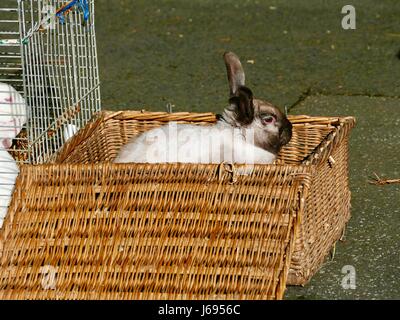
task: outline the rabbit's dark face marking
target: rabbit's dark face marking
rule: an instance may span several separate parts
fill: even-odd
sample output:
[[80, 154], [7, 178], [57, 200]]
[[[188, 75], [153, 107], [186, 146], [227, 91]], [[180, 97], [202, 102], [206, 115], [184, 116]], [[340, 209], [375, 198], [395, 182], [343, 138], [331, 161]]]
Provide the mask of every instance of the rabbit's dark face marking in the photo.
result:
[[248, 129], [252, 129], [254, 133], [254, 144], [259, 147], [276, 155], [278, 154], [281, 148], [289, 142], [292, 136], [292, 125], [285, 115], [275, 106], [265, 101], [253, 98], [253, 94], [251, 90], [245, 86], [245, 74], [239, 58], [233, 52], [227, 52], [224, 55], [230, 89], [230, 106], [226, 108], [221, 118], [234, 127]]
[[255, 99], [254, 102], [255, 114], [255, 118], [253, 122], [250, 126], [254, 131], [254, 142], [257, 146], [277, 155], [282, 147], [288, 143], [292, 136], [292, 125], [285, 115], [276, 107], [269, 103], [261, 100]]
[[242, 86], [237, 90], [236, 95], [231, 97], [229, 101], [233, 109], [235, 121], [237, 126], [243, 126], [250, 125], [254, 120], [254, 114], [255, 110], [253, 102], [253, 96], [252, 92], [249, 88]]

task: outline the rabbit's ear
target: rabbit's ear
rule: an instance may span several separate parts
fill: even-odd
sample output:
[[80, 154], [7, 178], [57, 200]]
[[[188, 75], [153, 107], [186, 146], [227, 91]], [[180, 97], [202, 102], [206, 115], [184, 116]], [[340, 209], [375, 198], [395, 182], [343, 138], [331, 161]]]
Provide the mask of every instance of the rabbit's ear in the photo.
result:
[[245, 74], [243, 68], [239, 59], [233, 52], [226, 52], [224, 55], [224, 60], [226, 65], [229, 84], [230, 86], [230, 95], [231, 97], [236, 96], [239, 88], [245, 85]]
[[235, 121], [241, 125], [248, 125], [253, 122], [255, 113], [253, 101], [253, 94], [251, 90], [246, 87], [242, 86], [237, 89], [236, 95], [230, 99], [230, 104], [234, 107]]

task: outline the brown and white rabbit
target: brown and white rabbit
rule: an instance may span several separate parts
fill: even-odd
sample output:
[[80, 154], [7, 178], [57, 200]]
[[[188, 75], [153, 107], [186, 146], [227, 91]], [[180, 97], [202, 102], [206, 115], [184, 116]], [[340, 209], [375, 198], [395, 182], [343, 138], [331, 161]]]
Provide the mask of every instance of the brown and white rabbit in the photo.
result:
[[245, 74], [239, 59], [234, 53], [230, 52], [224, 54], [230, 88], [230, 104], [219, 118], [215, 125], [207, 126], [199, 126], [188, 124], [179, 124], [172, 122], [159, 128], [150, 130], [134, 138], [120, 150], [114, 163], [210, 163], [265, 164], [273, 163], [282, 147], [290, 141], [292, 134], [292, 124], [278, 108], [267, 102], [254, 98], [251, 90], [245, 86]]

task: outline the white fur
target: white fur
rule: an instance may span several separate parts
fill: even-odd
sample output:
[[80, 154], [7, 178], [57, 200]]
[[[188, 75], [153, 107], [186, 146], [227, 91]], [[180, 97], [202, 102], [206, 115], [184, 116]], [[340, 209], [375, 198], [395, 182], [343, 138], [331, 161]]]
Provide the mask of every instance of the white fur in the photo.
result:
[[18, 175], [19, 171], [16, 161], [12, 157], [6, 150], [11, 147], [12, 141], [18, 135], [26, 121], [26, 106], [25, 101], [21, 95], [11, 86], [0, 82], [0, 228], [2, 227], [4, 219], [7, 213], [14, 189], [16, 179]]
[[24, 98], [11, 86], [7, 84], [0, 82], [0, 147], [6, 148], [10, 148], [12, 141], [19, 133], [23, 127], [26, 122], [26, 106]]
[[123, 147], [115, 160], [116, 163], [211, 163], [217, 164], [225, 162], [229, 163], [246, 164], [270, 164], [276, 159], [275, 155], [254, 145], [254, 137], [252, 131], [238, 128], [234, 128], [229, 124], [219, 121], [215, 126], [199, 126], [187, 124], [177, 124], [174, 122], [156, 129], [150, 130], [140, 135]]
[[72, 124], [68, 124], [64, 126], [63, 134], [64, 138], [64, 141], [68, 141], [70, 139], [77, 133], [78, 129], [75, 125]]
[[4, 219], [7, 213], [8, 207], [11, 201], [12, 196], [14, 189], [16, 179], [18, 175], [19, 171], [18, 167], [15, 161], [10, 154], [6, 151], [0, 149], [0, 228], [2, 227]]

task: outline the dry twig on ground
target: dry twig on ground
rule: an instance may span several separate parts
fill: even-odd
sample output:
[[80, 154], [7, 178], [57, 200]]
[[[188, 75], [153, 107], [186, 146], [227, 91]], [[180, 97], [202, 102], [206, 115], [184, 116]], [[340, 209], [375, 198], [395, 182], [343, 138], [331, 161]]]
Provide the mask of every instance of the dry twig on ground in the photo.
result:
[[394, 184], [400, 183], [400, 179], [383, 179], [379, 177], [376, 173], [374, 173], [375, 179], [371, 181], [370, 180], [370, 184], [376, 185], [379, 186], [385, 185]]

